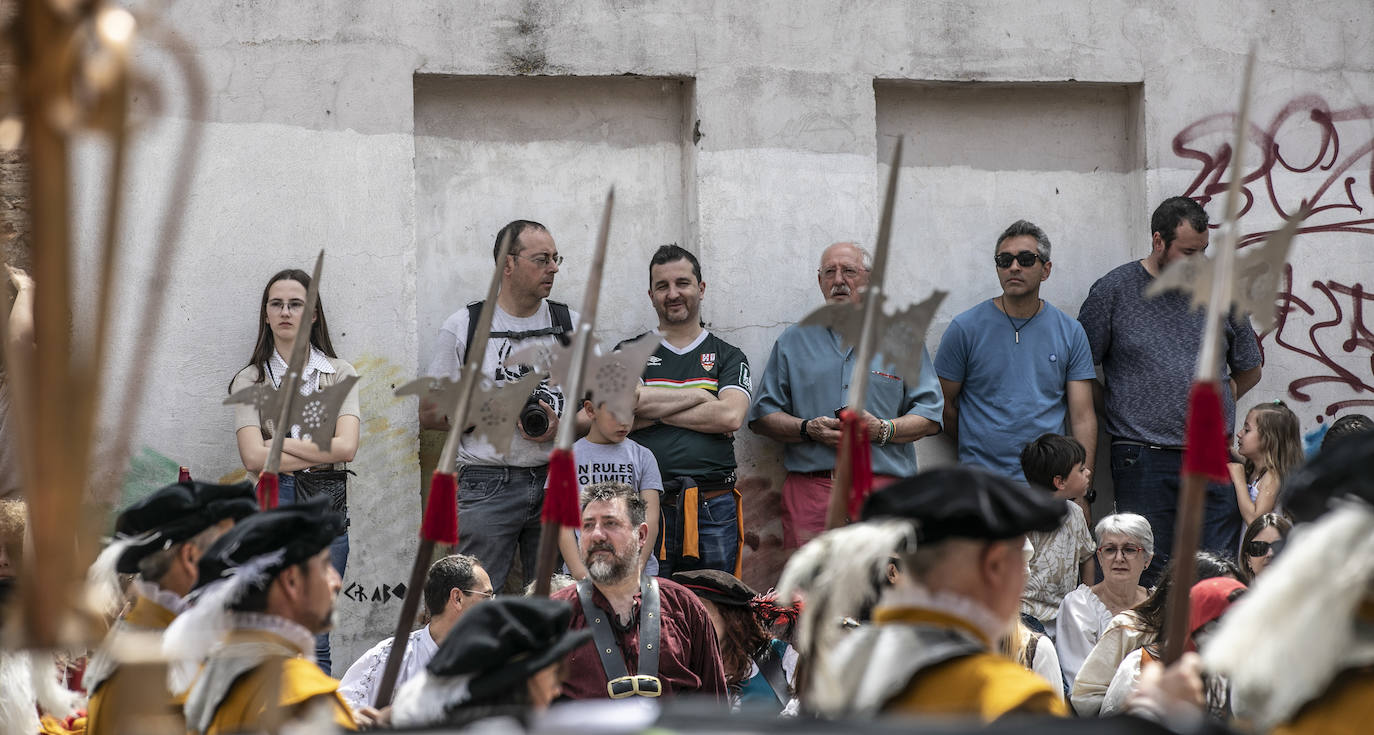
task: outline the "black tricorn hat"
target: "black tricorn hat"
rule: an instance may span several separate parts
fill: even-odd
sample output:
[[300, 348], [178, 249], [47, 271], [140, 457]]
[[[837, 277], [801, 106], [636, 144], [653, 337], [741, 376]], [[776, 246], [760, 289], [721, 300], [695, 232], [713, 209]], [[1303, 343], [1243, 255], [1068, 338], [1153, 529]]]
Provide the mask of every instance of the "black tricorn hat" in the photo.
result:
[[143, 540], [129, 543], [116, 561], [115, 571], [125, 574], [137, 573], [140, 560], [185, 541], [227, 518], [240, 519], [256, 509], [251, 484], [219, 485], [196, 482], [182, 482], [166, 486], [137, 501], [118, 515], [115, 527], [116, 537], [130, 539], [147, 536]]
[[1315, 456], [1292, 472], [1283, 482], [1280, 493], [1282, 506], [1299, 522], [1311, 521], [1328, 511], [1334, 500], [1349, 497], [1357, 498], [1374, 506], [1374, 432], [1364, 432], [1341, 438], [1325, 447]]
[[473, 700], [481, 700], [524, 682], [542, 669], [558, 661], [565, 655], [591, 638], [591, 630], [569, 630], [573, 610], [568, 602], [542, 598], [502, 597], [474, 606], [459, 619], [427, 666], [429, 674], [436, 677], [472, 676], [469, 688]]
[[232, 568], [239, 567], [254, 559], [281, 551], [281, 559], [261, 569], [269, 581], [283, 569], [307, 560], [329, 546], [345, 527], [345, 517], [333, 511], [328, 498], [318, 497], [309, 501], [258, 512], [247, 516], [217, 540], [205, 553], [200, 562], [197, 588], [204, 587], [223, 577]]
[[699, 569], [673, 573], [671, 579], [685, 587], [701, 598], [719, 604], [738, 606], [748, 606], [758, 595], [754, 589], [728, 572], [712, 569]]
[[1058, 527], [1068, 508], [1064, 501], [1044, 492], [977, 468], [955, 466], [933, 469], [896, 482], [871, 495], [864, 504], [863, 519], [868, 520], [880, 518], [903, 518], [917, 521], [917, 542], [932, 543], [951, 538], [979, 539], [992, 541], [1012, 538], [1033, 531], [1052, 531]]

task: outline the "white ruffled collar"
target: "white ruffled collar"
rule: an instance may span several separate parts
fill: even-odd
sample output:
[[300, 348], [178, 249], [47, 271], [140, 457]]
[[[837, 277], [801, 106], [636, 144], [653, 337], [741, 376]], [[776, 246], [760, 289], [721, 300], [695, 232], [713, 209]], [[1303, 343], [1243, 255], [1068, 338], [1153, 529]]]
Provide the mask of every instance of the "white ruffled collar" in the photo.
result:
[[235, 631], [248, 631], [265, 632], [283, 638], [294, 646], [308, 661], [315, 662], [315, 635], [303, 626], [295, 622], [279, 616], [265, 613], [234, 612], [229, 615], [230, 628]]
[[145, 580], [137, 576], [131, 583], [131, 589], [139, 596], [147, 599], [173, 613], [180, 614], [189, 606], [184, 598], [151, 582]]
[[935, 592], [902, 579], [895, 585], [883, 591], [878, 607], [921, 608], [941, 612], [961, 619], [969, 623], [984, 637], [987, 644], [991, 645], [1001, 637], [1009, 626], [1010, 621], [1000, 621], [995, 614], [982, 604], [970, 598], [949, 592]]

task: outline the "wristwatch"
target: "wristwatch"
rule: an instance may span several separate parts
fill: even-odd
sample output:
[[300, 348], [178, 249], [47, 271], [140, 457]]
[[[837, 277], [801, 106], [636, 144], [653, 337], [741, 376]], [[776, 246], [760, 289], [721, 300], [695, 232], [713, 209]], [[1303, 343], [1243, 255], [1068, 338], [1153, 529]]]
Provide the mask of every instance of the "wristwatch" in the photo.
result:
[[800, 438], [804, 441], [809, 441], [810, 439], [807, 429], [810, 419], [803, 419], [800, 425], [799, 434]]
[[1097, 495], [1097, 491], [1093, 488], [1087, 491], [1083, 497], [1086, 502], [1090, 505], [1096, 501]]

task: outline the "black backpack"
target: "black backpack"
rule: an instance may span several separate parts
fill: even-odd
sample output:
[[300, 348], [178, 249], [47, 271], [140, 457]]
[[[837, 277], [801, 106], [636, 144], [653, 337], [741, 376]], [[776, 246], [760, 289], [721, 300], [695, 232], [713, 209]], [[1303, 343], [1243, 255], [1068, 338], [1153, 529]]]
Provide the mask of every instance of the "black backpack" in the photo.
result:
[[[543, 336], [555, 336], [562, 345], [566, 346], [571, 343], [570, 335], [573, 330], [569, 308], [565, 303], [548, 300], [552, 326], [540, 329], [517, 332], [491, 332], [490, 337], [504, 338], [516, 341]], [[467, 360], [467, 349], [474, 337], [484, 301], [475, 301], [467, 305], [469, 320], [462, 359], [465, 364]]]

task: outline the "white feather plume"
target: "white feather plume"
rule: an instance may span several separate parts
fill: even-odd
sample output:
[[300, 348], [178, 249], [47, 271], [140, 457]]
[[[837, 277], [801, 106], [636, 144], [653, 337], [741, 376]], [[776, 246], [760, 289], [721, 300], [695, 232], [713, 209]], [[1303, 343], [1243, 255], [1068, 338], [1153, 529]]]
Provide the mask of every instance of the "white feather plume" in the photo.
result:
[[1207, 669], [1230, 676], [1236, 712], [1254, 720], [1262, 732], [1292, 717], [1302, 705], [1319, 695], [1343, 667], [1372, 661], [1374, 641], [1357, 641], [1355, 629], [1356, 609], [1367, 596], [1374, 576], [1374, 512], [1366, 505], [1350, 501], [1310, 525], [1294, 529], [1286, 549], [1256, 581], [1251, 590], [1228, 611], [1214, 637], [1205, 645], [1202, 655]]
[[407, 680], [397, 692], [392, 709], [392, 724], [397, 727], [418, 727], [442, 724], [446, 719], [448, 710], [453, 706], [465, 702], [471, 698], [469, 686], [473, 677], [469, 674], [452, 677], [436, 677], [423, 670], [420, 675]]
[[783, 570], [778, 587], [779, 601], [787, 601], [799, 594], [804, 601], [798, 623], [797, 648], [802, 655], [814, 657], [829, 649], [840, 632], [840, 618], [855, 615], [867, 604], [875, 600], [880, 590], [874, 582], [884, 577], [889, 558], [899, 549], [915, 550], [915, 529], [910, 521], [889, 520], [856, 523], [821, 534], [794, 553]]
[[190, 608], [178, 615], [164, 633], [162, 650], [169, 662], [169, 686], [173, 693], [180, 694], [189, 689], [200, 665], [229, 631], [230, 623], [229, 607], [238, 602], [251, 587], [263, 583], [267, 578], [266, 570], [280, 563], [285, 555], [285, 548], [256, 557], [228, 570], [228, 576], [214, 582], [199, 590]]
[[119, 558], [131, 547], [152, 542], [157, 536], [159, 532], [153, 531], [138, 536], [114, 538], [102, 551], [88, 569], [84, 586], [86, 602], [90, 609], [106, 616], [111, 619], [118, 615], [124, 604], [124, 595], [116, 567]]
[[0, 651], [0, 733], [30, 733], [39, 731], [39, 710], [60, 719], [72, 715], [85, 699], [77, 693], [68, 690], [62, 685], [55, 660], [51, 652], [15, 650]]

